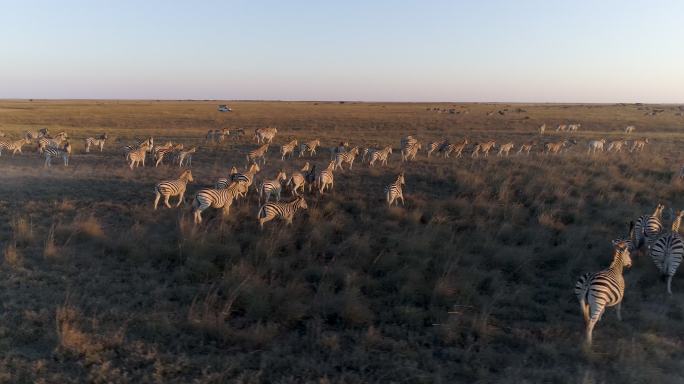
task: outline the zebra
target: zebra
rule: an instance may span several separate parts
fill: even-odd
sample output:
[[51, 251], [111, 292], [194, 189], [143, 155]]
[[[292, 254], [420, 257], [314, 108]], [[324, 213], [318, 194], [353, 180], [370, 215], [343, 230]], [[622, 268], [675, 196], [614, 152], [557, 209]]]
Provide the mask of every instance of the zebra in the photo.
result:
[[191, 166], [192, 164], [192, 160], [193, 154], [197, 152], [197, 147], [194, 146], [187, 150], [182, 150], [178, 151], [177, 156], [177, 161], [179, 165], [180, 168], [181, 166], [182, 168], [184, 161], [186, 166]]
[[627, 134], [633, 133], [635, 130], [635, 126], [631, 125], [630, 126], [626, 126], [624, 130], [624, 133]]
[[443, 152], [449, 144], [449, 142], [447, 138], [446, 138], [441, 139], [441, 140], [429, 143], [426, 147], [427, 155], [428, 158], [430, 158], [431, 154], [435, 151], [439, 152]]
[[576, 124], [569, 124], [567, 128], [568, 131], [571, 132], [577, 132], [581, 126], [581, 124], [574, 123]]
[[567, 130], [567, 125], [565, 124], [559, 124], [556, 129], [557, 132], [563, 132]]
[[495, 141], [491, 140], [486, 142], [476, 144], [476, 145], [471, 155], [471, 157], [479, 157], [480, 152], [481, 153], [486, 157], [487, 157], [490, 150], [495, 147]]
[[623, 269], [631, 267], [631, 260], [629, 248], [627, 243], [623, 241], [614, 242], [614, 249], [613, 260], [608, 269], [595, 273], [586, 273], [579, 278], [575, 286], [574, 292], [579, 301], [586, 326], [586, 343], [591, 347], [593, 330], [597, 322], [601, 319], [606, 307], [616, 306], [618, 320], [621, 320], [621, 304], [624, 294], [625, 284], [623, 276]]
[[370, 155], [369, 166], [374, 166], [375, 161], [380, 161], [380, 162], [382, 166], [386, 166], [390, 154], [392, 154], [392, 147], [387, 145], [384, 149], [380, 150], [374, 150]]
[[355, 159], [359, 154], [359, 147], [353, 147], [350, 151], [337, 154], [335, 160], [335, 169], [339, 168], [339, 169], [343, 170], [342, 163], [349, 163], [349, 170], [351, 170]]
[[456, 158], [458, 158], [462, 157], [462, 153], [466, 146], [469, 142], [467, 138], [464, 138], [463, 140], [457, 143], [451, 144], [448, 145], [444, 152], [444, 154], [445, 158], [449, 158], [452, 153], [456, 153]]
[[401, 139], [400, 143], [400, 147], [402, 150], [418, 143], [418, 140], [411, 135], [409, 135]]
[[282, 188], [282, 182], [286, 181], [287, 177], [286, 173], [282, 170], [280, 170], [277, 175], [275, 179], [269, 180], [264, 180], [261, 184], [259, 191], [259, 204], [261, 204], [262, 195], [265, 195], [265, 202], [268, 202], [270, 200], [270, 196], [273, 195], [276, 197], [276, 201], [280, 201], [281, 194]]
[[298, 145], [298, 142], [295, 138], [288, 143], [281, 146], [281, 161], [284, 161], [285, 156], [289, 155], [290, 159], [291, 158], [293, 154], [295, 149]]
[[144, 168], [145, 164], [145, 159], [148, 149], [146, 145], [144, 145], [139, 148], [128, 152], [127, 157], [129, 162], [129, 166], [131, 170], [136, 167], [141, 163]]
[[155, 154], [155, 167], [157, 167], [161, 164], [163, 164], [163, 160], [166, 155], [181, 151], [183, 148], [183, 144], [177, 144], [175, 145], [171, 144], [170, 146], [166, 146], [162, 148], [155, 148], [154, 152]]
[[52, 138], [45, 136], [38, 139], [38, 149], [39, 153], [43, 153], [43, 152], [47, 147], [58, 148], [62, 146], [64, 141], [68, 139], [68, 135], [62, 131], [57, 134]]
[[26, 138], [31, 140], [35, 139], [39, 139], [43, 137], [48, 135], [49, 131], [48, 128], [42, 128], [37, 131], [25, 131], [24, 136]]
[[546, 143], [544, 147], [544, 153], [548, 155], [549, 154], [559, 154], [563, 148], [567, 146], [568, 142], [567, 140], [563, 140], [565, 141], [556, 142]]
[[415, 160], [415, 158], [418, 152], [421, 148], [422, 147], [421, 143], [417, 142], [413, 143], [407, 143], [405, 147], [401, 149], [402, 161], [402, 162]]
[[63, 159], [65, 167], [68, 166], [69, 158], [71, 151], [71, 144], [67, 141], [63, 147], [48, 147], [43, 150], [43, 153], [45, 157], [45, 162], [44, 167], [51, 167], [51, 159], [54, 157], [60, 157]]
[[671, 228], [671, 232], [663, 235], [656, 240], [650, 248], [650, 255], [657, 268], [662, 275], [667, 277], [667, 293], [672, 295], [671, 285], [672, 279], [682, 261], [684, 254], [684, 241], [679, 233], [679, 229], [684, 211], [680, 210], [676, 214]]
[[299, 196], [298, 190], [301, 189], [303, 194], [305, 184], [309, 181], [309, 189], [310, 191], [312, 182], [308, 180], [310, 179], [309, 175], [313, 174], [315, 180], [315, 164], [312, 169], [309, 163], [310, 162], [306, 162], [302, 169], [298, 171], [292, 173], [286, 184], [286, 186], [290, 187], [293, 196]]
[[260, 167], [256, 164], [252, 164], [248, 170], [248, 171], [244, 173], [234, 172], [235, 168], [234, 166], [231, 172], [229, 179], [219, 179], [216, 184], [215, 188], [220, 189], [227, 188], [231, 182], [242, 182], [245, 186], [245, 191], [240, 195], [244, 197], [249, 188], [253, 183], [255, 175], [260, 171]]
[[545, 132], [546, 128], [546, 124], [542, 124], [539, 128], [540, 135], [543, 136]]
[[523, 152], [525, 152], [529, 157], [532, 147], [537, 144], [536, 143], [535, 141], [531, 141], [524, 143], [519, 146], [519, 150], [517, 151], [517, 155], [519, 155]]
[[154, 141], [152, 137], [141, 140], [137, 140], [135, 144], [122, 147], [123, 152], [127, 161], [129, 158], [129, 152], [142, 148], [140, 147], [145, 147], [147, 152], [151, 152], [154, 147]]
[[243, 128], [239, 128], [237, 129], [231, 130], [229, 136], [231, 136], [233, 139], [235, 141], [239, 140], [241, 137], [245, 135], [245, 131]]
[[270, 144], [277, 133], [277, 128], [273, 127], [269, 127], [267, 128], [260, 128], [256, 129], [254, 137], [258, 144], [267, 143], [267, 142]]
[[331, 160], [335, 160], [335, 159], [337, 155], [338, 154], [346, 152], [348, 147], [349, 147], [349, 143], [345, 141], [346, 142], [340, 142], [338, 146], [332, 147], [330, 149], [331, 156]]
[[318, 188], [322, 195], [328, 185], [330, 190], [332, 190], [334, 186], [334, 179], [333, 170], [334, 172], [336, 161], [330, 161], [328, 167], [320, 172], [315, 180]]
[[287, 225], [291, 225], [295, 214], [298, 209], [307, 209], [308, 207], [304, 197], [298, 196], [292, 201], [287, 203], [273, 202], [268, 202], [262, 206], [260, 208], [257, 214], [257, 218], [259, 223], [260, 228], [262, 231], [265, 223], [274, 219], [279, 218], [285, 220]]
[[300, 152], [299, 157], [303, 157], [306, 152], [309, 152], [309, 155], [312, 156], [317, 153], [316, 152], [316, 148], [321, 145], [320, 144], [320, 140], [319, 139], [315, 139], [301, 144], [300, 147]]
[[497, 156], [501, 157], [505, 154], [507, 157], [509, 154], [510, 150], [514, 147], [514, 143], [510, 142], [505, 144], [504, 144], [499, 147], [499, 151], [497, 155]]
[[640, 140], [634, 140], [630, 149], [630, 153], [636, 151], [643, 151], [645, 145], [649, 143], [649, 139], [647, 137], [646, 139]]
[[662, 213], [664, 209], [664, 204], [658, 204], [652, 215], [642, 215], [636, 219], [633, 240], [635, 248], [638, 249], [645, 245], [649, 248], [654, 241], [658, 238], [663, 228], [661, 220], [662, 220]]
[[14, 140], [0, 140], [0, 155], [2, 154], [2, 150], [5, 149], [12, 152], [13, 157], [17, 152], [21, 154], [22, 152], [22, 147], [27, 144], [28, 144], [32, 141], [26, 137], [22, 139]]
[[214, 141], [212, 142], [222, 143], [225, 139], [225, 137], [230, 135], [230, 130], [227, 128], [222, 128], [224, 129], [209, 130], [206, 135], [205, 137], [205, 141], [208, 142]]
[[201, 224], [202, 220], [201, 213], [209, 207], [221, 209], [224, 217], [228, 215], [233, 201], [237, 199], [238, 196], [242, 196], [247, 192], [247, 187], [244, 182], [240, 181], [233, 182], [224, 189], [203, 189], [198, 192], [194, 198], [192, 208], [193, 208], [194, 224]]
[[103, 153], [103, 148], [107, 139], [108, 138], [106, 133], [104, 133], [104, 134], [98, 137], [99, 138], [89, 137], [84, 140], [85, 144], [85, 152], [88, 153], [90, 152], [90, 147], [93, 146], [99, 147], [101, 153], [102, 151]]
[[184, 199], [184, 196], [188, 182], [192, 182], [193, 180], [192, 174], [190, 170], [186, 170], [175, 180], [169, 180], [156, 183], [155, 190], [154, 210], [156, 210], [161, 196], [164, 196], [164, 204], [170, 209], [169, 198], [173, 196], [180, 196], [176, 207], [180, 206]]
[[247, 163], [247, 164], [252, 163], [258, 164], [258, 159], [262, 158], [263, 164], [264, 166], [266, 162], [266, 158], [265, 156], [267, 152], [269, 147], [269, 143], [267, 143], [251, 151], [246, 155]]
[[396, 180], [392, 183], [386, 186], [384, 190], [386, 196], [386, 200], [388, 204], [388, 207], [391, 207], [396, 200], [398, 206], [398, 202], [400, 199], [403, 207], [404, 203], [403, 191], [402, 188], [405, 184], [404, 174], [403, 172], [398, 175]]
[[605, 143], [606, 141], [605, 139], [601, 139], [599, 140], [593, 140], [589, 141], [587, 154], [595, 154], [597, 150], [603, 152]]
[[619, 153], [622, 151], [622, 147], [627, 145], [627, 141], [625, 140], [616, 140], [609, 143], [608, 142], [607, 152], [612, 152]]

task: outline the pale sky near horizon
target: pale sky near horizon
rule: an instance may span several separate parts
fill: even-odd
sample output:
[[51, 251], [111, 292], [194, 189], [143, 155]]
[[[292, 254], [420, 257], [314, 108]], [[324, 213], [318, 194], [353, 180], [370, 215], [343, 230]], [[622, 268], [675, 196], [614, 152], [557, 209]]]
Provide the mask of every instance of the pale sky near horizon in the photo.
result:
[[647, 102], [684, 103], [684, 1], [597, 0], [559, 1], [554, 0], [412, 1], [246, 1], [129, 1], [16, 1], [0, 0], [0, 98], [236, 99], [419, 101], [603, 102]]

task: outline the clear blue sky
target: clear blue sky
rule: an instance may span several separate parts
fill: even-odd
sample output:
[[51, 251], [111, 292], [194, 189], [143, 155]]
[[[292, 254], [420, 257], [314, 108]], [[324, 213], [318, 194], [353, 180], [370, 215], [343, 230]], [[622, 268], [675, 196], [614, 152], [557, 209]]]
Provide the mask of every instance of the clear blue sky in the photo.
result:
[[131, 1], [64, 1], [0, 0], [0, 98], [147, 98], [337, 100], [438, 101], [641, 102], [684, 102], [684, 1], [546, 0], [398, 1], [241, 1]]

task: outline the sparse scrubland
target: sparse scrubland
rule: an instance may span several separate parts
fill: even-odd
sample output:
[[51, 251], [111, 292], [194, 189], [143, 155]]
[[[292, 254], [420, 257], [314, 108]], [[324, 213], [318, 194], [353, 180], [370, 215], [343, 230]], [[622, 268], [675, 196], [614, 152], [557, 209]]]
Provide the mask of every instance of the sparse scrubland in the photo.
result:
[[[582, 348], [584, 324], [572, 287], [580, 273], [607, 268], [612, 256], [611, 239], [627, 236], [629, 222], [661, 202], [674, 209], [684, 209], [684, 184], [678, 180], [684, 142], [684, 121], [677, 106], [660, 106], [665, 112], [647, 116], [654, 106], [625, 105], [382, 104], [303, 102], [234, 102], [232, 113], [217, 113], [216, 102], [1, 101], [0, 131], [17, 138], [27, 129], [66, 130], [75, 150], [67, 169], [58, 161], [48, 170], [32, 145], [15, 157], [3, 152], [0, 168], [0, 382], [17, 383], [209, 383], [392, 382], [425, 383], [481, 382], [550, 383], [676, 383], [684, 381], [684, 269], [674, 278], [671, 298], [649, 257], [639, 254], [628, 272], [622, 323], [610, 307], [596, 328], [592, 350]], [[344, 140], [360, 147], [394, 145], [388, 167], [355, 164], [353, 171], [335, 171], [335, 190], [324, 195], [306, 194], [309, 209], [297, 215], [292, 226], [273, 220], [260, 232], [256, 220], [257, 198], [253, 191], [222, 220], [219, 210], [206, 210], [203, 225], [193, 226], [189, 201], [197, 190], [227, 176], [231, 166], [244, 167], [254, 127], [277, 126], [278, 134], [257, 179], [273, 178], [281, 167], [289, 174], [309, 161], [320, 169], [329, 162], [328, 148]], [[154, 183], [180, 175], [177, 165], [128, 169], [119, 148], [149, 134], [157, 140], [200, 145], [192, 164], [193, 178], [182, 208], [152, 210]], [[541, 142], [570, 137], [578, 142], [560, 156], [541, 156], [539, 143], [531, 156], [498, 157], [446, 159], [420, 152], [415, 162], [400, 163], [399, 138], [411, 133], [423, 143], [441, 138], [508, 141], [518, 144], [535, 138]], [[628, 138], [650, 138], [643, 153], [586, 155], [587, 140], [622, 138], [625, 125], [638, 127]], [[279, 146], [294, 137], [302, 141], [319, 138], [325, 148], [314, 157], [280, 161]], [[404, 170], [406, 206], [387, 209], [382, 189]], [[218, 145], [203, 143], [207, 129], [245, 128], [247, 136]], [[107, 132], [109, 139], [103, 152], [84, 153], [82, 138]], [[554, 133], [556, 123], [581, 122], [579, 133]], [[435, 113], [433, 107], [454, 108], [458, 113]], [[547, 134], [540, 138], [537, 127], [546, 122]]]

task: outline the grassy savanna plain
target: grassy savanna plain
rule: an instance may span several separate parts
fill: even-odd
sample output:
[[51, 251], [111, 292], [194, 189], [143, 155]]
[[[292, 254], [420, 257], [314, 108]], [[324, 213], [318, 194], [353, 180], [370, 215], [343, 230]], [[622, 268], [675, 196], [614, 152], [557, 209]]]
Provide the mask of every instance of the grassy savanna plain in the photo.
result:
[[[216, 112], [218, 102], [90, 101], [0, 101], [0, 130], [12, 138], [41, 127], [68, 132], [75, 151], [66, 169], [57, 158], [48, 170], [32, 145], [21, 154], [0, 156], [0, 382], [41, 382], [162, 383], [357, 382], [675, 383], [684, 381], [684, 270], [674, 278], [671, 298], [648, 256], [636, 255], [628, 272], [622, 323], [610, 308], [596, 328], [592, 351], [582, 348], [584, 324], [572, 287], [580, 273], [606, 268], [612, 259], [611, 239], [626, 236], [629, 221], [652, 211], [658, 201], [676, 209], [684, 209], [683, 185], [677, 178], [683, 159], [684, 123], [679, 106], [627, 105], [404, 104], [299, 102], [232, 102], [233, 113]], [[371, 168], [357, 160], [352, 171], [336, 171], [333, 193], [305, 195], [310, 209], [297, 215], [291, 228], [273, 221], [260, 233], [256, 222], [257, 198], [253, 192], [223, 219], [217, 210], [205, 211], [203, 225], [194, 227], [189, 207], [194, 192], [226, 176], [231, 166], [245, 167], [245, 153], [256, 146], [251, 137], [254, 128], [276, 126], [279, 132], [257, 179], [272, 178], [282, 167], [288, 174], [310, 160], [320, 170], [330, 159], [326, 149], [313, 158], [280, 161], [279, 146], [293, 137], [301, 141], [320, 138], [325, 148], [344, 140], [360, 147], [394, 145], [389, 166]], [[152, 210], [154, 183], [179, 176], [177, 165], [127, 169], [119, 147], [151, 134], [158, 144], [168, 140], [200, 146], [191, 166], [194, 177], [182, 208]], [[470, 159], [471, 144], [462, 159], [429, 158], [422, 150], [414, 163], [400, 163], [399, 138], [411, 133], [424, 143], [441, 138], [523, 142], [534, 139], [541, 143], [570, 137], [578, 142], [559, 157], [541, 156], [539, 143], [530, 156]], [[586, 142], [593, 138], [619, 139], [630, 123], [638, 128], [629, 138], [650, 138], [644, 153], [586, 155]], [[406, 207], [387, 209], [382, 189], [403, 169], [406, 174]], [[221, 128], [245, 128], [247, 136], [218, 145], [203, 142], [206, 131]], [[84, 154], [82, 138], [106, 132], [110, 136], [103, 153]], [[554, 133], [557, 123], [582, 123], [578, 133]], [[437, 113], [432, 108], [454, 108], [457, 114]], [[547, 134], [540, 138], [537, 128], [546, 122]]]

